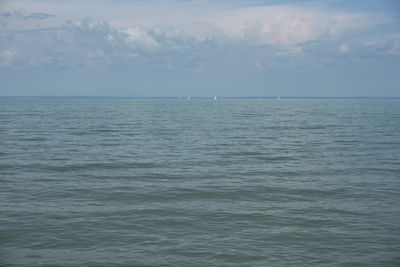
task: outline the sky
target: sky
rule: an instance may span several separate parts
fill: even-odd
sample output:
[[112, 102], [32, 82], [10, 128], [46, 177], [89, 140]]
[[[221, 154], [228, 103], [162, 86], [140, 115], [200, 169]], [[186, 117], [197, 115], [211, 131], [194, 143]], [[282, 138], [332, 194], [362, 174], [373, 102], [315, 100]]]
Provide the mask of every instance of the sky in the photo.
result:
[[166, 0], [162, 1], [94, 0], [68, 0], [62, 1], [40, 0], [0, 0], [0, 96], [128, 96], [132, 97], [219, 96], [231, 97], [250, 96], [346, 97], [361, 96], [400, 97], [400, 1], [394, 0], [306, 0], [302, 1], [252, 0]]

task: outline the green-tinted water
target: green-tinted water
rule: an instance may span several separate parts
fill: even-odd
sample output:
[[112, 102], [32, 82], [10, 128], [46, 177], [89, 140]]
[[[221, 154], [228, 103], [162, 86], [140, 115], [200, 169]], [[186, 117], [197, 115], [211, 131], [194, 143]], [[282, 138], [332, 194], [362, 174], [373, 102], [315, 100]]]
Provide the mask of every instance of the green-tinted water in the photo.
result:
[[78, 266], [91, 265], [114, 266], [118, 265], [163, 266], [225, 266], [346, 265], [395, 266], [400, 264], [400, 99], [230, 99], [218, 100], [194, 99], [190, 100], [154, 99], [49, 99], [2, 98], [0, 105], [0, 265], [43, 265]]

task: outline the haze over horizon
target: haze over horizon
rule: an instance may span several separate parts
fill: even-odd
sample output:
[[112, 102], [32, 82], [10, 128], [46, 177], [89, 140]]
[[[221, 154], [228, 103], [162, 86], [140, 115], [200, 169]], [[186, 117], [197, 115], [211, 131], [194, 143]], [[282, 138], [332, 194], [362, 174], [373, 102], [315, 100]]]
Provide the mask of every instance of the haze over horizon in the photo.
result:
[[276, 1], [272, 0], [226, 1], [199, 0], [191, 1], [176, 0], [160, 1], [128, 1], [120, 0], [79, 2], [75, 0], [64, 2], [20, 0], [0, 2], [0, 96], [118, 96], [139, 97], [210, 96], [239, 97], [245, 96], [350, 97], [364, 96], [379, 97], [400, 97], [400, 5], [398, 1], [344, 1], [340, 0]]

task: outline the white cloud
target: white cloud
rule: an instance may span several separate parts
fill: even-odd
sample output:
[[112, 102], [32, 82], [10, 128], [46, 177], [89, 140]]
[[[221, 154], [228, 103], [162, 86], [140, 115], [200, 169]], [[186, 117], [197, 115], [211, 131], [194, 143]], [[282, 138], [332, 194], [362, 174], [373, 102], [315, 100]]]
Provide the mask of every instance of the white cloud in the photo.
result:
[[146, 32], [140, 28], [138, 27], [134, 27], [132, 28], [128, 28], [121, 30], [120, 31], [125, 34], [125, 41], [129, 44], [135, 46], [133, 47], [138, 47], [151, 50], [156, 48], [160, 46], [159, 45], [156, 40], [155, 40]]
[[340, 46], [339, 49], [339, 53], [349, 53], [350, 51], [349, 46], [346, 44], [344, 44]]
[[[140, 61], [147, 57], [146, 62], [160, 62], [160, 55], [180, 56], [192, 62], [188, 65], [195, 66], [198, 62], [192, 63], [202, 56], [212, 58], [228, 47], [233, 47], [270, 49], [272, 55], [280, 58], [316, 54], [327, 57], [350, 52], [351, 45], [353, 55], [361, 45], [377, 54], [392, 55], [400, 54], [399, 39], [391, 39], [383, 43], [378, 41], [373, 45], [371, 40], [370, 45], [354, 42], [354, 32], [359, 36], [367, 32], [372, 27], [388, 21], [383, 15], [368, 13], [354, 13], [334, 11], [320, 8], [305, 8], [299, 5], [269, 5], [247, 6], [234, 3], [205, 3], [201, 1], [169, 1], [168, 5], [160, 1], [158, 5], [144, 1], [136, 2], [122, 1], [115, 5], [101, 1], [96, 12], [89, 9], [82, 11], [82, 3], [72, 0], [68, 9], [65, 3], [55, 3], [39, 0], [34, 4], [27, 0], [11, 3], [6, 11], [12, 15], [4, 16], [4, 25], [0, 27], [0, 62], [0, 66], [10, 66], [15, 60], [15, 54], [18, 49], [18, 64], [23, 65], [36, 66], [75, 67], [80, 66], [108, 64], [122, 65]], [[20, 19], [13, 15], [15, 10], [22, 10], [20, 6], [25, 6], [22, 15], [30, 19]], [[254, 64], [253, 68], [267, 67], [265, 60], [260, 60], [261, 65]], [[179, 68], [180, 64], [172, 62], [168, 68]], [[204, 65], [200, 64], [201, 68], [191, 68], [200, 72]], [[74, 7], [80, 10], [77, 14], [72, 12]], [[32, 23], [32, 18], [36, 18], [38, 24]], [[13, 46], [17, 50], [7, 50]]]
[[396, 56], [400, 55], [400, 35], [398, 34], [391, 34], [393, 35], [380, 36], [375, 38], [375, 39], [364, 42], [364, 47], [368, 49], [369, 51], [373, 51], [376, 53], [383, 55], [387, 55]]
[[[359, 32], [388, 21], [390, 19], [383, 15], [361, 12], [355, 13], [332, 11], [321, 8], [305, 8], [300, 5], [269, 5], [247, 6], [234, 3], [209, 3], [202, 1], [172, 1], [148, 2], [144, 1], [134, 2], [124, 1], [116, 3], [108, 2], [96, 2], [96, 9], [81, 7], [93, 5], [93, 2], [89, 1], [82, 3], [78, 1], [69, 1], [68, 5], [62, 2], [50, 4], [46, 1], [38, 1], [33, 4], [31, 1], [24, 0], [9, 4], [9, 8], [12, 13], [12, 8], [19, 10], [22, 6], [26, 6], [25, 16], [30, 16], [47, 13], [56, 15], [40, 23], [49, 26], [50, 22], [57, 23], [61, 18], [68, 19], [74, 18], [79, 20], [88, 17], [102, 21], [107, 21], [112, 28], [124, 30], [132, 44], [149, 46], [154, 49], [157, 45], [157, 41], [148, 36], [146, 32], [159, 26], [180, 29], [186, 36], [190, 36], [200, 41], [211, 39], [221, 41], [244, 41], [253, 45], [263, 45], [267, 44], [280, 45], [292, 45], [309, 41], [327, 38], [337, 38], [348, 33]], [[32, 23], [25, 21], [23, 26], [20, 21], [13, 26], [25, 29], [35, 27]], [[94, 20], [86, 26], [90, 29], [98, 26]]]
[[366, 13], [338, 13], [317, 9], [309, 9], [293, 6], [263, 6], [261, 7], [254, 7], [225, 11], [206, 19], [207, 22], [213, 24], [219, 29], [228, 37], [232, 39], [241, 40], [260, 45], [268, 44], [285, 45], [292, 45], [318, 39], [337, 38], [348, 33], [367, 29], [372, 26], [384, 22], [383, 16]]
[[17, 53], [15, 49], [10, 49], [3, 51], [0, 55], [0, 66], [4, 66], [6, 67], [12, 65], [13, 62]]

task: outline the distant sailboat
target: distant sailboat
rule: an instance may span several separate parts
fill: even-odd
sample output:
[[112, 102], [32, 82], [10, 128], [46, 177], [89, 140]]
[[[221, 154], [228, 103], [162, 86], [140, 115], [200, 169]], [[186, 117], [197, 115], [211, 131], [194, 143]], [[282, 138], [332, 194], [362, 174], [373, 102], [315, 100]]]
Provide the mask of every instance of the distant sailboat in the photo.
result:
[[190, 100], [190, 96], [187, 96], [187, 100]]
[[280, 96], [278, 96], [277, 100], [279, 101], [280, 100]]
[[217, 98], [218, 97], [214, 96], [214, 100], [217, 100]]

